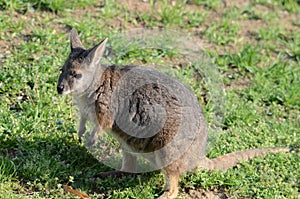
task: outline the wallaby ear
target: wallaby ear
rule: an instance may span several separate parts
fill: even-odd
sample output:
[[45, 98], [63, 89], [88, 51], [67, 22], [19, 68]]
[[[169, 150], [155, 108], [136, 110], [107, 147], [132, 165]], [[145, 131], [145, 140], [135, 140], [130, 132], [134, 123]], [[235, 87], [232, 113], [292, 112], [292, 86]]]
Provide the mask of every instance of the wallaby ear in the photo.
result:
[[70, 41], [71, 51], [72, 51], [77, 48], [81, 48], [84, 49], [84, 46], [82, 44], [78, 35], [78, 31], [77, 33], [76, 29], [72, 29], [70, 33]]
[[96, 66], [99, 62], [102, 57], [105, 50], [106, 45], [108, 38], [106, 38], [97, 45], [91, 49], [87, 57], [87, 58], [90, 62], [91, 67], [92, 66]]

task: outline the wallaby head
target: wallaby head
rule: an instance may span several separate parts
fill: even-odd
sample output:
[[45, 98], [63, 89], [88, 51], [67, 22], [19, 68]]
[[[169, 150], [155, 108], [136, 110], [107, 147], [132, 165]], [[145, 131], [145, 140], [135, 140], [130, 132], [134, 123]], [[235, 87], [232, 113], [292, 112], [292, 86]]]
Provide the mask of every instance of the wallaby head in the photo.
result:
[[58, 81], [57, 90], [59, 94], [67, 94], [71, 93], [75, 95], [83, 94], [89, 90], [92, 87], [96, 77], [99, 78], [101, 77], [101, 69], [100, 60], [104, 52], [107, 39], [105, 39], [97, 45], [90, 49], [85, 49], [80, 40], [77, 31], [73, 29], [70, 34], [70, 43], [71, 51], [67, 60], [61, 69], [61, 73]]

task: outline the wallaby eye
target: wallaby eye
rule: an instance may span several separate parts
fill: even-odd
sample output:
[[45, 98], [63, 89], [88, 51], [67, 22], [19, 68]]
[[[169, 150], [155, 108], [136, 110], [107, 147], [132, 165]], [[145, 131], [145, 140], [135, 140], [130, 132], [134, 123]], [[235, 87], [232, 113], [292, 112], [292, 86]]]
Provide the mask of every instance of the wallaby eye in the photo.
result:
[[82, 77], [82, 74], [77, 73], [75, 72], [71, 72], [70, 75], [70, 77], [78, 79]]
[[79, 63], [82, 63], [83, 61], [83, 57], [78, 57], [78, 59], [77, 59]]

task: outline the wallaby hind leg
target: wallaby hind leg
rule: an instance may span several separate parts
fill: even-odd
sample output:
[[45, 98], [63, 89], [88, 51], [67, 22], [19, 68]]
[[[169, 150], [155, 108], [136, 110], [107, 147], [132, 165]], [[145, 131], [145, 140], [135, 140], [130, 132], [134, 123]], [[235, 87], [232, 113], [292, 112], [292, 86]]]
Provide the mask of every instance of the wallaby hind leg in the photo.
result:
[[136, 173], [137, 169], [136, 168], [136, 156], [135, 156], [128, 152], [123, 149], [122, 152], [122, 166], [121, 171], [132, 173]]
[[109, 176], [116, 178], [119, 178], [125, 176], [133, 176], [133, 177], [137, 175], [136, 162], [136, 156], [135, 156], [128, 152], [123, 149], [122, 152], [122, 169], [121, 167], [120, 171], [114, 171], [102, 172], [94, 176], [94, 178], [105, 178]]
[[157, 199], [172, 199], [176, 198], [176, 197], [178, 193], [178, 184], [180, 173], [178, 171], [171, 169], [166, 168], [164, 169], [165, 173], [166, 182], [165, 187], [165, 192]]

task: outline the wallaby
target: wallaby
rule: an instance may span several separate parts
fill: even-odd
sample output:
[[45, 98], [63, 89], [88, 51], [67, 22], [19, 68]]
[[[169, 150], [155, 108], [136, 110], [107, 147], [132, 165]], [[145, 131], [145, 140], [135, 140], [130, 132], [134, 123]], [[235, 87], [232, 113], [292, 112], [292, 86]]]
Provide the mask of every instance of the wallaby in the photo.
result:
[[81, 138], [86, 130], [86, 122], [89, 121], [94, 125], [88, 141], [88, 146], [96, 143], [100, 133], [107, 130], [121, 145], [123, 152], [122, 166], [121, 171], [136, 173], [136, 154], [140, 154], [150, 161], [155, 167], [162, 170], [166, 179], [165, 192], [158, 198], [175, 198], [178, 193], [178, 182], [181, 174], [197, 168], [213, 170], [225, 170], [236, 165], [238, 162], [271, 152], [288, 152], [290, 148], [270, 148], [252, 149], [228, 154], [211, 160], [205, 157], [205, 153], [207, 142], [207, 130], [205, 118], [196, 98], [191, 91], [178, 81], [152, 68], [133, 66], [126, 66], [104, 65], [99, 62], [105, 50], [107, 38], [91, 49], [85, 49], [80, 40], [77, 31], [73, 29], [70, 34], [71, 51], [69, 57], [63, 66], [58, 81], [57, 90], [59, 94], [67, 94], [71, 93], [76, 101], [80, 111], [80, 122], [78, 135]]

